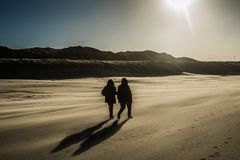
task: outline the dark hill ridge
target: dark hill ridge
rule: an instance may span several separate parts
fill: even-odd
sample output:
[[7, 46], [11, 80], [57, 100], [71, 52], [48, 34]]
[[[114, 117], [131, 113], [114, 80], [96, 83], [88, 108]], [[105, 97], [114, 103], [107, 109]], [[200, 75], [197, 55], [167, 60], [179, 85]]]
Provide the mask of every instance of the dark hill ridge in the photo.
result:
[[19, 79], [62, 79], [68, 78], [91, 77], [125, 76], [155, 76], [178, 75], [182, 74], [184, 72], [188, 72], [198, 74], [227, 75], [240, 75], [240, 62], [202, 62], [186, 57], [177, 58], [165, 53], [159, 53], [147, 50], [145, 51], [131, 51], [114, 53], [109, 51], [101, 51], [95, 48], [76, 46], [78, 47], [71, 47], [62, 49], [44, 48], [15, 49], [10, 49], [6, 47], [0, 47], [0, 79], [12, 79], [10, 78]]
[[130, 61], [136, 61], [134, 60], [142, 61], [146, 60], [151, 61], [160, 61], [165, 62], [174, 61], [177, 59], [172, 56], [168, 54], [164, 53], [158, 53], [153, 51], [147, 50], [145, 51], [134, 51], [120, 52], [116, 53], [116, 56], [120, 58], [118, 59], [128, 59]]
[[16, 50], [10, 49], [6, 47], [0, 47], [0, 58], [15, 59], [24, 59], [22, 58], [29, 59], [60, 59], [81, 60], [111, 60], [132, 61], [161, 61], [165, 62], [172, 61], [176, 61], [177, 59], [170, 55], [165, 53], [159, 53], [148, 50], [144, 51], [131, 51], [114, 53], [109, 51], [102, 51], [94, 48], [77, 46], [75, 47], [70, 47], [61, 49], [45, 48], [36, 48], [22, 49]]

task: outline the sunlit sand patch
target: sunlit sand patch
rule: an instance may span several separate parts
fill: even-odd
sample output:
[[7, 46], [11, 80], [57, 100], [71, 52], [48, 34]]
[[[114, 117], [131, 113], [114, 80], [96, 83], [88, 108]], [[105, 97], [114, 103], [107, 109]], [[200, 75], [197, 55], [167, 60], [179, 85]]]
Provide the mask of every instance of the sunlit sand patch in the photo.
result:
[[[128, 121], [119, 129], [117, 126], [109, 128], [116, 119], [112, 120], [93, 131], [94, 137], [85, 142], [85, 145], [90, 145], [90, 148], [85, 147], [85, 153], [72, 156], [80, 147], [84, 140], [77, 142], [63, 150], [55, 153], [50, 153], [63, 139], [73, 134], [79, 133], [107, 119], [108, 119], [107, 107], [101, 94], [101, 89], [109, 78], [89, 78], [85, 79], [52, 81], [30, 80], [1, 80], [0, 87], [5, 91], [11, 91], [11, 93], [1, 92], [0, 130], [1, 144], [5, 147], [0, 152], [3, 158], [15, 159], [25, 155], [36, 158], [36, 154], [43, 159], [51, 159], [53, 158], [62, 160], [71, 158], [76, 159], [90, 159], [101, 158], [112, 159], [118, 157], [126, 159], [173, 159], [177, 156], [185, 160], [190, 160], [194, 157], [205, 158], [217, 158], [238, 157], [239, 145], [234, 141], [239, 138], [237, 133], [239, 121], [238, 115], [240, 111], [239, 105], [240, 93], [240, 77], [228, 76], [224, 77], [220, 76], [186, 75], [182, 76], [156, 77], [128, 77], [133, 94], [133, 118]], [[42, 95], [43, 92], [50, 97], [41, 97], [33, 98], [25, 97], [29, 95]], [[121, 77], [111, 77], [116, 83], [116, 87], [120, 83]], [[21, 99], [18, 101], [6, 98], [10, 94]], [[124, 112], [119, 122], [120, 123], [127, 119], [127, 114]], [[119, 104], [115, 104], [114, 109], [115, 116], [119, 108]], [[97, 139], [98, 143], [92, 143], [91, 139]], [[15, 150], [14, 154], [11, 154], [11, 150]], [[6, 138], [6, 134], [12, 138]], [[24, 85], [24, 89], [20, 87]]]

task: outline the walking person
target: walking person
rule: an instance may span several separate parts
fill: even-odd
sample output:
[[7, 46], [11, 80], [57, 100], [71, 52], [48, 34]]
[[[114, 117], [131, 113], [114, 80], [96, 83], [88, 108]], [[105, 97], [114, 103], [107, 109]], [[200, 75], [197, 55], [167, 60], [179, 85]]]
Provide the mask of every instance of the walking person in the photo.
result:
[[108, 103], [109, 111], [109, 115], [110, 119], [113, 119], [114, 118], [113, 113], [113, 107], [116, 102], [116, 100], [115, 95], [117, 94], [116, 90], [116, 86], [115, 88], [114, 83], [112, 79], [108, 80], [107, 84], [102, 90], [102, 95], [105, 96], [105, 103]]
[[121, 107], [117, 115], [118, 115], [118, 119], [122, 118], [121, 117], [122, 112], [123, 112], [127, 105], [128, 111], [128, 118], [132, 118], [131, 109], [132, 111], [132, 94], [130, 89], [128, 85], [128, 82], [126, 78], [123, 78], [120, 85], [119, 84], [117, 96]]

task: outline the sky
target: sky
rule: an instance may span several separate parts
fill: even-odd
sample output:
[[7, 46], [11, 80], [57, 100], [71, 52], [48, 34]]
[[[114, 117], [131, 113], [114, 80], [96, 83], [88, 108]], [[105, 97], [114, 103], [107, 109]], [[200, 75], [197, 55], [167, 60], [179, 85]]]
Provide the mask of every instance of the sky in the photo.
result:
[[39, 1], [35, 0], [0, 0], [0, 45], [15, 48], [45, 47], [62, 48], [72, 46], [87, 46], [96, 48], [101, 50], [117, 52], [120, 51], [132, 51], [151, 50], [159, 52], [165, 52], [176, 57], [190, 57], [200, 60], [213, 61], [211, 60], [221, 61], [236, 60], [240, 61], [240, 0], [192, 0], [188, 5], [183, 8], [178, 8], [169, 2], [175, 3], [177, 1], [189, 1], [187, 0], [43, 0]]

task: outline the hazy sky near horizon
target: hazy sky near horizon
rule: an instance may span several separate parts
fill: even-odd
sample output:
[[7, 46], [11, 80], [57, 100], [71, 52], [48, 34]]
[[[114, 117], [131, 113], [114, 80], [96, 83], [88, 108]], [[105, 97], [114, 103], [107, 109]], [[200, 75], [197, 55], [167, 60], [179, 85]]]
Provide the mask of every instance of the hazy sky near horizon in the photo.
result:
[[177, 9], [167, 3], [168, 0], [43, 0], [39, 1], [31, 0], [0, 0], [0, 17], [1, 21], [0, 30], [0, 45], [7, 46], [11, 48], [46, 47], [51, 47], [60, 48], [77, 45], [94, 47], [103, 50], [110, 50], [114, 52], [132, 50], [151, 50], [159, 52], [165, 52], [177, 57], [187, 56], [200, 60], [233, 60], [235, 55], [236, 60], [240, 60], [240, 0], [193, 0], [187, 9], [187, 13], [182, 10]]

